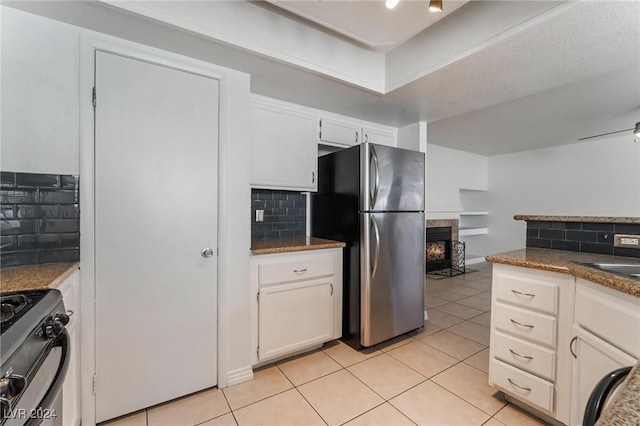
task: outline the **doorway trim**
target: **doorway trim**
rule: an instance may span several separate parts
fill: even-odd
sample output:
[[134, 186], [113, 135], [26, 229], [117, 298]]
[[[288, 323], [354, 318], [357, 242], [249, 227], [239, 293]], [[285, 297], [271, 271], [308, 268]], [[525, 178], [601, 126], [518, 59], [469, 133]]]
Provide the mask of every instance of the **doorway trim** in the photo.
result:
[[[229, 353], [231, 336], [229, 334], [230, 314], [227, 301], [234, 272], [232, 268], [243, 265], [231, 264], [232, 255], [236, 245], [229, 229], [233, 227], [234, 206], [228, 164], [233, 164], [232, 159], [235, 155], [230, 152], [232, 130], [246, 124], [247, 117], [237, 116], [238, 108], [249, 110], [249, 75], [206, 62], [137, 43], [98, 33], [80, 33], [80, 59], [79, 63], [80, 97], [79, 135], [80, 141], [80, 184], [81, 212], [80, 226], [81, 236], [80, 305], [82, 318], [80, 331], [82, 416], [83, 424], [95, 425], [96, 405], [94, 376], [96, 371], [95, 308], [95, 185], [94, 177], [95, 165], [95, 128], [92, 95], [95, 78], [95, 51], [100, 50], [205, 76], [219, 81], [218, 194], [218, 242], [217, 313], [218, 317], [217, 362], [218, 388], [226, 387], [230, 381], [235, 382], [252, 379], [251, 366], [232, 372], [240, 376], [240, 380], [229, 377]], [[246, 181], [248, 189], [248, 171]]]

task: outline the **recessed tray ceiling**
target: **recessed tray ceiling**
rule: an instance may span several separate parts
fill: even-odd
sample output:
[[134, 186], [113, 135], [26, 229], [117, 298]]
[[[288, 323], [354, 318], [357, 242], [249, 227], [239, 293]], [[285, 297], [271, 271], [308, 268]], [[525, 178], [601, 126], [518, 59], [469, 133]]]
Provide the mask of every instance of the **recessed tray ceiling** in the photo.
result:
[[387, 51], [396, 47], [465, 4], [468, 1], [443, 1], [443, 13], [432, 13], [428, 11], [429, 1], [401, 0], [393, 10], [386, 9], [385, 1], [349, 1], [331, 0], [289, 1], [265, 0], [272, 4], [368, 47], [376, 50]]

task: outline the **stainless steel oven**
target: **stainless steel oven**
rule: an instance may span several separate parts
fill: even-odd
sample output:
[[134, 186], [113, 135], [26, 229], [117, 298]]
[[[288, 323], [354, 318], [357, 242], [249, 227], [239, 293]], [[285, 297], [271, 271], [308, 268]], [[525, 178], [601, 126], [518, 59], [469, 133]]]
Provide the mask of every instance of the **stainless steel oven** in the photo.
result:
[[57, 289], [44, 290], [0, 295], [2, 318], [0, 340], [0, 392], [1, 426], [36, 425], [44, 424], [49, 425], [60, 424], [62, 414], [57, 406], [70, 358], [69, 337], [65, 327], [70, 318], [66, 315], [61, 294]]

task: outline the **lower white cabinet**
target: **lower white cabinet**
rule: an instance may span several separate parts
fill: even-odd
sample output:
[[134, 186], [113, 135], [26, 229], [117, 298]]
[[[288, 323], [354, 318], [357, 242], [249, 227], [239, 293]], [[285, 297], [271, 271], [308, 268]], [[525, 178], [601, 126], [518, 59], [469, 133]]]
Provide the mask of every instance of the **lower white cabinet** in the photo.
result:
[[251, 282], [255, 292], [254, 326], [253, 335], [256, 351], [253, 361], [254, 365], [288, 356], [295, 353], [318, 346], [328, 341], [341, 337], [342, 317], [342, 249], [326, 249], [301, 252], [253, 256], [251, 267]]
[[62, 293], [64, 305], [70, 318], [66, 328], [70, 338], [70, 362], [62, 390], [62, 425], [67, 426], [76, 426], [81, 424], [80, 357], [80, 327], [79, 304], [79, 271], [77, 270], [58, 286], [58, 290]]
[[589, 397], [596, 384], [607, 374], [621, 367], [633, 366], [640, 357], [640, 298], [629, 295], [582, 279], [578, 279], [576, 289], [574, 336], [572, 348], [573, 349], [571, 419], [571, 425], [581, 424]]
[[573, 322], [573, 313], [575, 278], [571, 275], [494, 263], [493, 271], [490, 360], [489, 383], [499, 387], [506, 394], [534, 408], [541, 413], [567, 424], [570, 418], [571, 364], [568, 345], [571, 338], [571, 326]]

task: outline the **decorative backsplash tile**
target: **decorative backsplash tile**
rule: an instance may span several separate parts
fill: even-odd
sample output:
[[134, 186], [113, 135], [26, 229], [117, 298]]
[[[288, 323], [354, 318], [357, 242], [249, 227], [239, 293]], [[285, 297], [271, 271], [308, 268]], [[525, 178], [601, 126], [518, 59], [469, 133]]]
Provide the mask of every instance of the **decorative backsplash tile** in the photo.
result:
[[8, 266], [55, 262], [78, 261], [80, 244], [79, 223], [80, 212], [79, 205], [79, 176], [45, 174], [0, 172], [0, 266]]
[[640, 235], [640, 224], [601, 223], [579, 222], [549, 222], [527, 221], [526, 247], [546, 248], [570, 251], [634, 257], [640, 258], [640, 250], [614, 247], [614, 234], [627, 234]]
[[[290, 237], [298, 237], [305, 236], [306, 232], [306, 195], [298, 192], [281, 191], [257, 189], [252, 189], [251, 196], [251, 239], [256, 239]], [[264, 222], [256, 222], [256, 209], [264, 210]]]

